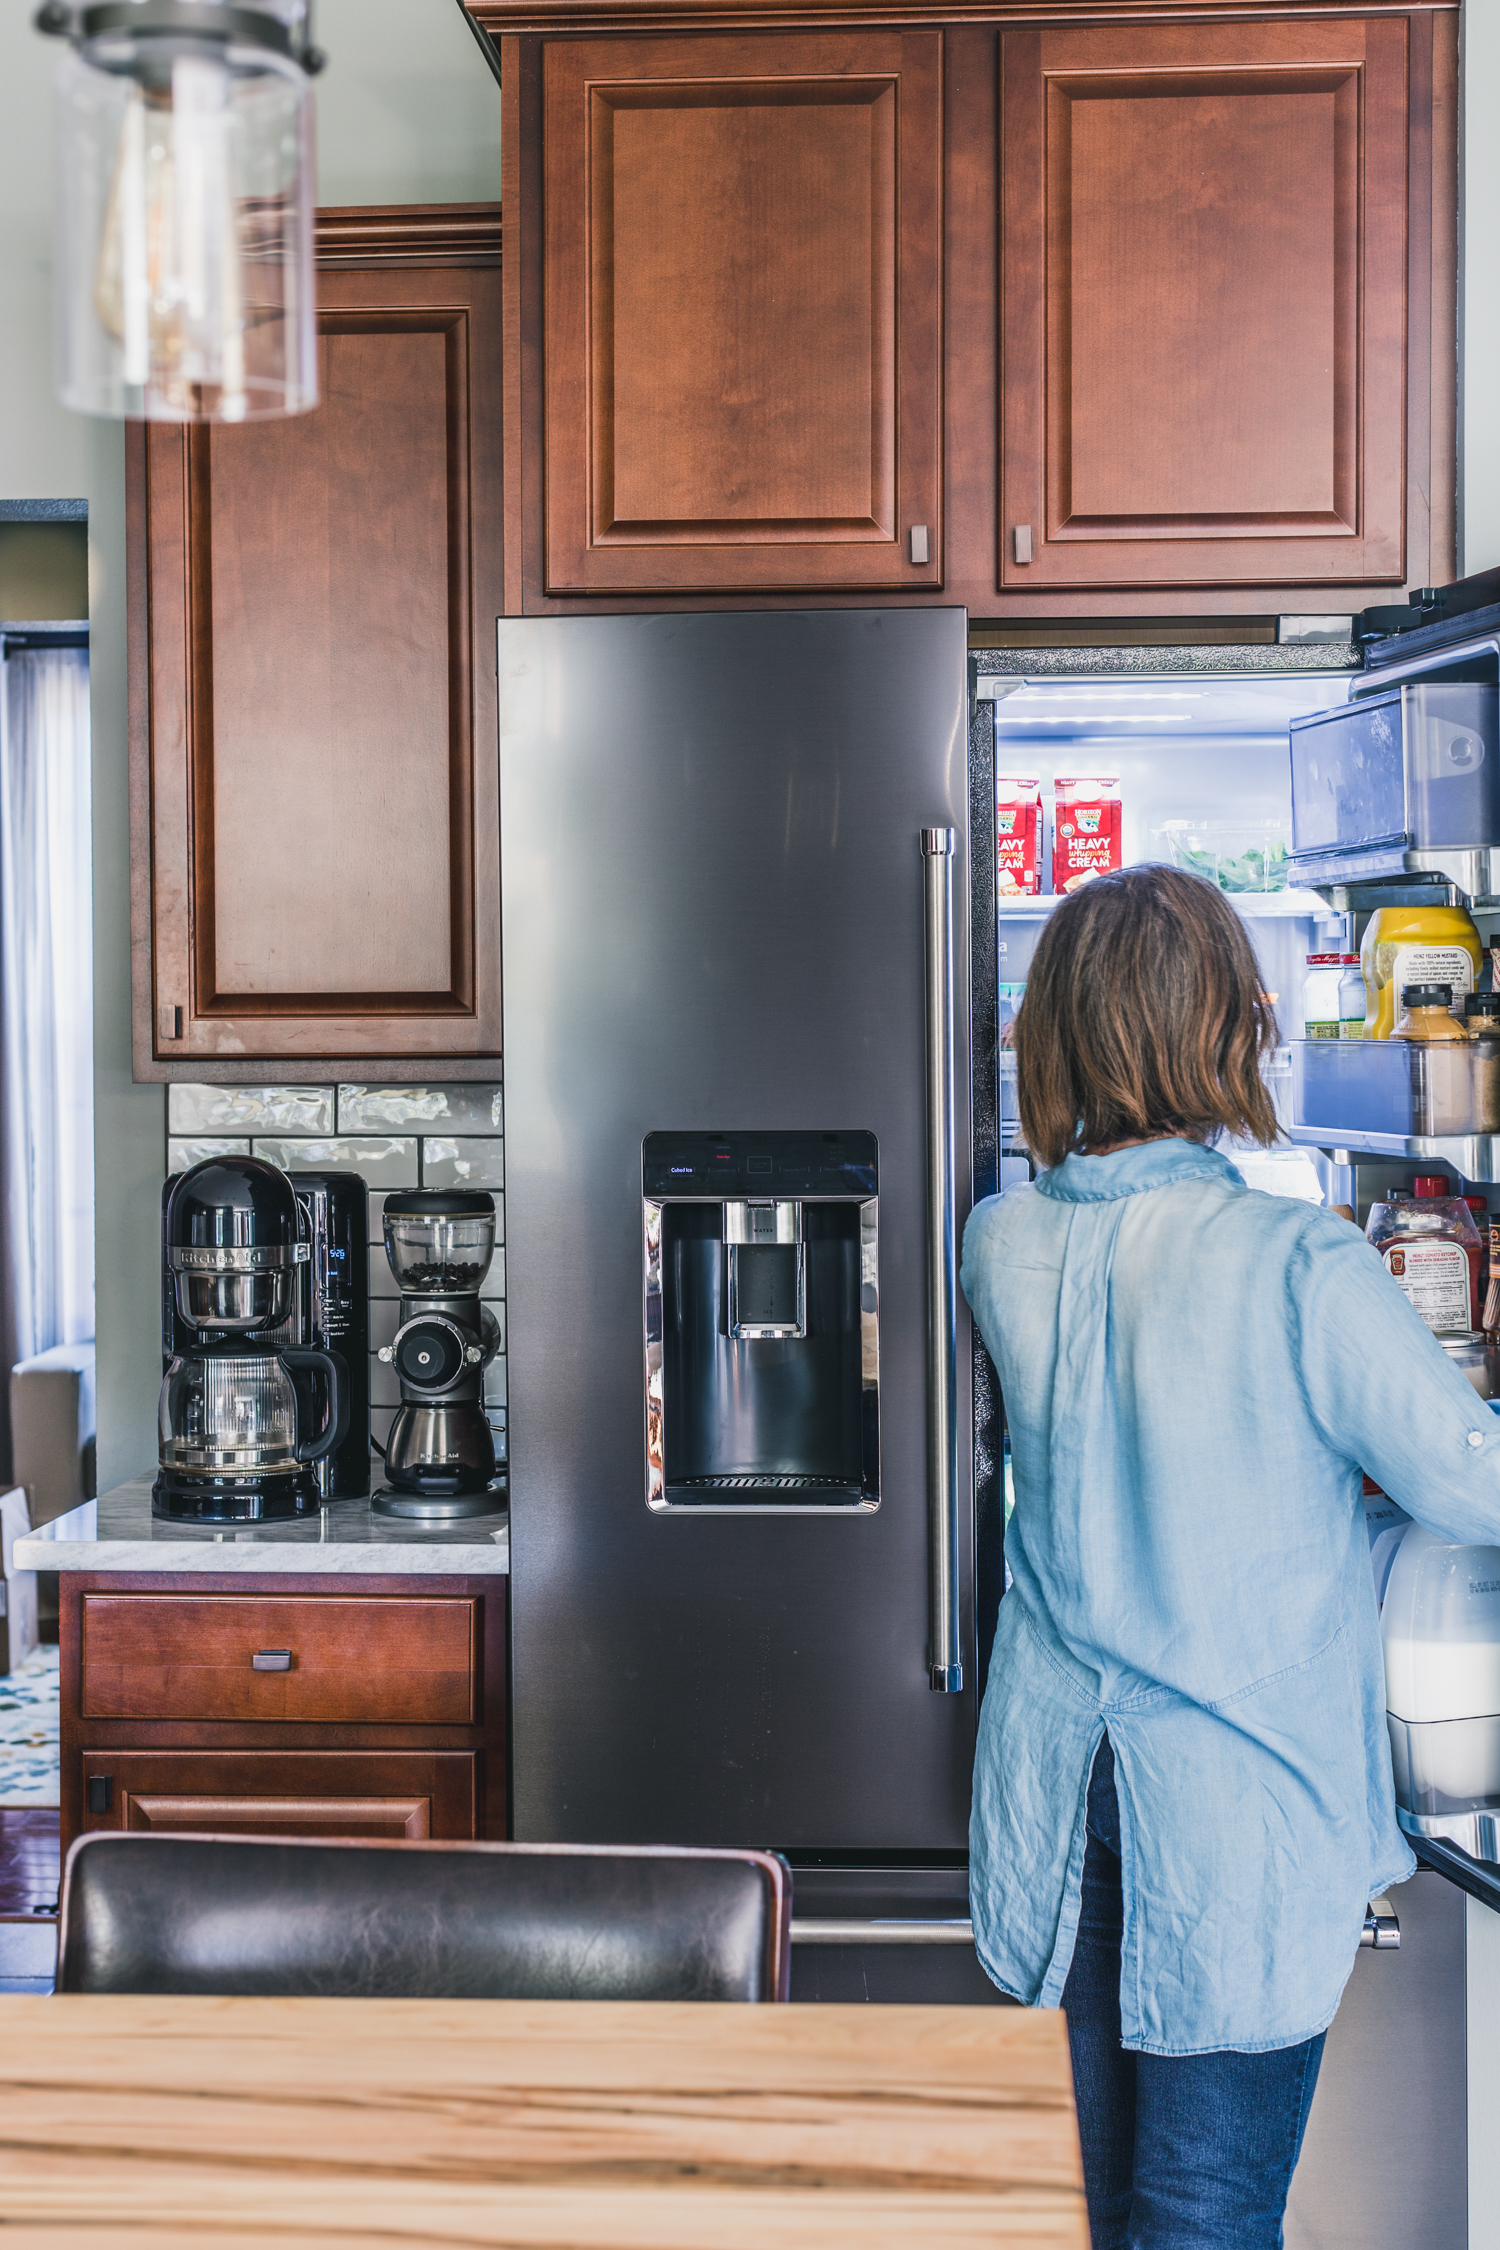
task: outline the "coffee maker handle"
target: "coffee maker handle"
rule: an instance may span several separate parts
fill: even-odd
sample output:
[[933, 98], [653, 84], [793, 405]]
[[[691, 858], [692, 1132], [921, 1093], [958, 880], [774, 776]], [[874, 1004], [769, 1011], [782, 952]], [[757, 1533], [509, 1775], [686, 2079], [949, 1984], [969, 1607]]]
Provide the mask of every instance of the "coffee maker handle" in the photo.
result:
[[319, 1372], [325, 1377], [329, 1390], [329, 1410], [324, 1430], [315, 1438], [297, 1443], [296, 1455], [299, 1464], [310, 1465], [333, 1453], [348, 1435], [350, 1388], [346, 1363], [338, 1353], [307, 1347], [284, 1346], [278, 1356], [289, 1369], [305, 1369]]

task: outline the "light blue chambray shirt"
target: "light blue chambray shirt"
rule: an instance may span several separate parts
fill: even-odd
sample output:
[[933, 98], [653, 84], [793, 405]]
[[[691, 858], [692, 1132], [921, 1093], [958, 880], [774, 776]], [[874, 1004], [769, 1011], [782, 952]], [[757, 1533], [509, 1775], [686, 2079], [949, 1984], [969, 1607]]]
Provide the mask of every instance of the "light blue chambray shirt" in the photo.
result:
[[1000, 1376], [1012, 1444], [1015, 1502], [1006, 1542], [1010, 1569], [979, 1726], [971, 1832], [971, 1899], [979, 1955], [995, 1983], [1031, 2004], [1057, 2005], [1070, 1963], [1079, 1911], [1087, 1774], [1106, 1726], [1115, 1751], [1121, 1818], [1124, 1924], [1120, 1999], [1124, 2045], [1158, 2054], [1291, 2046], [1329, 2024], [1355, 1958], [1367, 1900], [1415, 1867], [1395, 1820], [1378, 1626], [1361, 1498], [1361, 1468], [1420, 1522], [1456, 1541], [1500, 1543], [1500, 1421], [1450, 1363], [1356, 1228], [1331, 1211], [1249, 1190], [1223, 1155], [1176, 1138], [1064, 1163], [1035, 1183], [976, 1206], [964, 1234], [963, 1285]]

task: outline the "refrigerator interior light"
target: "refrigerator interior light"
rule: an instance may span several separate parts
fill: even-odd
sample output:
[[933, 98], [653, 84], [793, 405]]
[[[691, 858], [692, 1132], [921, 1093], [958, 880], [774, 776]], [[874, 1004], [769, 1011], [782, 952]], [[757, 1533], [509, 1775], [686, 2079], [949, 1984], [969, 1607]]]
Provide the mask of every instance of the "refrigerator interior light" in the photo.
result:
[[82, 412], [172, 422], [232, 422], [306, 412], [318, 403], [313, 248], [313, 106], [309, 80], [323, 59], [309, 41], [305, 0], [115, 0], [73, 8], [51, 0], [37, 13], [37, 28], [70, 42], [56, 79], [57, 220], [55, 298], [58, 391], [63, 403]]

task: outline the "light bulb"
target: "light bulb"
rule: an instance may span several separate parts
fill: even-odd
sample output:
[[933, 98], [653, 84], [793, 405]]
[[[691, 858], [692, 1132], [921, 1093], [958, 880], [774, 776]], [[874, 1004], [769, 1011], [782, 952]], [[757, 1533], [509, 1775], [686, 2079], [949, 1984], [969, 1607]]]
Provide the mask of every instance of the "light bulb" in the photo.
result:
[[[78, 20], [81, 34], [57, 77], [60, 242], [57, 269], [59, 389], [64, 403], [88, 412], [173, 421], [233, 421], [306, 411], [317, 403], [312, 226], [311, 99], [304, 70], [290, 55], [279, 19], [280, 46], [198, 35], [202, 24], [224, 17], [216, 0], [138, 0], [138, 7], [87, 9]], [[120, 17], [138, 14], [147, 30], [119, 29]], [[90, 17], [108, 17], [107, 26], [90, 38]]]

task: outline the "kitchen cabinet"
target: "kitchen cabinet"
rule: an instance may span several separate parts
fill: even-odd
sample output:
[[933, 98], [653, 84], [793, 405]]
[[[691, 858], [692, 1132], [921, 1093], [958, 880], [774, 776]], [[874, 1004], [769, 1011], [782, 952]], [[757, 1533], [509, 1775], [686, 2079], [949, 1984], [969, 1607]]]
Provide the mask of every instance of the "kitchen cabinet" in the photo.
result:
[[325, 212], [318, 223], [320, 407], [299, 418], [221, 427], [133, 426], [128, 434], [135, 1075], [210, 1078], [226, 1068], [295, 1070], [345, 1057], [378, 1071], [383, 1059], [492, 1076], [499, 1045], [497, 794], [492, 626], [502, 602], [500, 418], [501, 286], [498, 212], [491, 208]]
[[501, 81], [506, 238], [506, 612], [850, 601], [963, 603], [979, 621], [1346, 612], [1452, 575], [1455, 483], [1456, 11], [1323, 9], [1253, 20], [1226, 4], [1124, 25], [1063, 6], [1033, 20], [1009, 0], [922, 0], [858, 27], [832, 0], [767, 15], [747, 0], [467, 0]]
[[543, 60], [545, 576], [549, 592], [906, 587], [940, 584], [941, 33], [867, 30], [711, 39], [591, 39], [550, 44]]
[[1409, 24], [1403, 17], [1007, 29], [1001, 40], [1002, 377], [1000, 575], [1003, 587], [1393, 582], [1403, 578]]
[[61, 1577], [61, 1818], [63, 1845], [88, 1828], [421, 1838], [503, 1837], [506, 1832], [506, 1578], [359, 1576], [355, 1586], [338, 1574], [67, 1572]]

